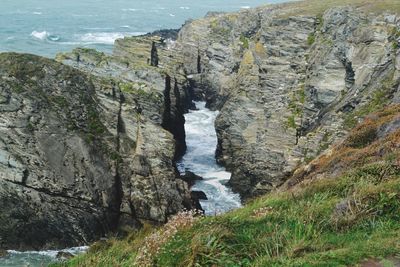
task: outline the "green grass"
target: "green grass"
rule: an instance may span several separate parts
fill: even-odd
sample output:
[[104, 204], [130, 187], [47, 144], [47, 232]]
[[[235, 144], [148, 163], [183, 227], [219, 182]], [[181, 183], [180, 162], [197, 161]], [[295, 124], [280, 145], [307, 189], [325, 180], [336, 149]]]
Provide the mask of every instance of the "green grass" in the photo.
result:
[[[290, 192], [276, 193], [257, 200], [241, 209], [219, 217], [202, 219], [194, 228], [180, 233], [165, 246], [155, 260], [155, 266], [345, 266], [358, 263], [366, 258], [383, 257], [400, 252], [400, 201], [400, 172], [384, 164], [377, 164], [360, 168], [335, 180], [325, 180], [313, 183], [305, 188]], [[337, 203], [350, 202], [347, 210], [340, 214], [335, 211]], [[381, 170], [390, 168], [384, 182], [381, 182]]]
[[294, 129], [296, 128], [295, 115], [290, 115], [292, 116], [289, 116], [287, 120], [286, 125], [289, 128], [294, 128]]
[[334, 7], [350, 5], [357, 8], [367, 12], [381, 13], [385, 12], [396, 13], [400, 13], [400, 2], [395, 0], [378, 0], [380, 1], [372, 0], [309, 0], [305, 0], [303, 1], [295, 2], [293, 3], [283, 4], [282, 7], [289, 11], [285, 14], [288, 16], [297, 15], [306, 15], [319, 16], [323, 13], [328, 9]]
[[314, 44], [316, 39], [315, 33], [311, 33], [308, 37], [307, 40], [307, 44], [310, 46]]
[[240, 40], [242, 43], [242, 45], [244, 49], [249, 49], [249, 42], [248, 38], [243, 35], [240, 36]]
[[371, 93], [371, 97], [367, 103], [363, 105], [359, 108], [351, 112], [344, 117], [344, 122], [343, 124], [346, 129], [350, 129], [354, 128], [357, 124], [359, 118], [363, 118], [367, 115], [377, 111], [381, 109], [387, 105], [390, 99], [391, 95], [397, 86], [394, 82], [395, 81], [394, 76], [394, 72], [390, 72], [384, 80], [379, 81], [381, 88]]
[[[154, 266], [343, 266], [354, 265], [368, 258], [383, 258], [400, 253], [400, 170], [388, 162], [382, 162], [357, 168], [338, 178], [318, 181], [291, 191], [279, 192], [257, 199], [240, 209], [221, 216], [204, 218], [200, 220], [191, 228], [179, 232], [163, 246], [153, 260]], [[133, 266], [137, 250], [145, 235], [146, 230], [123, 240], [113, 240], [104, 245], [91, 250], [88, 254], [76, 258], [63, 266]], [[336, 208], [339, 203], [344, 203], [344, 208], [340, 209]]]
[[138, 248], [142, 245], [144, 238], [154, 229], [146, 223], [142, 230], [133, 232], [127, 237], [123, 239], [112, 238], [106, 241], [97, 242], [92, 245], [87, 253], [76, 257], [67, 262], [50, 265], [54, 267], [61, 266], [65, 267], [80, 266], [127, 266], [133, 266], [137, 253]]

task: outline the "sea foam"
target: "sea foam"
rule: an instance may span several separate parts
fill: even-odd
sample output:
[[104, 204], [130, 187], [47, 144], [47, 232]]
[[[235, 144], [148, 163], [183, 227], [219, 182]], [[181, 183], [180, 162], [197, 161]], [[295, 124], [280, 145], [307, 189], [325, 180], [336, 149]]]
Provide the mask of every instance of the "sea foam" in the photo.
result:
[[50, 34], [46, 31], [33, 31], [31, 34], [32, 37], [38, 39], [43, 40], [47, 39], [47, 38]]
[[8, 250], [7, 252], [11, 254], [18, 254], [33, 255], [33, 254], [45, 256], [53, 258], [56, 258], [59, 252], [63, 252], [70, 253], [73, 255], [77, 255], [83, 253], [87, 251], [89, 247], [87, 246], [83, 246], [79, 247], [75, 247], [59, 250], [54, 250], [34, 251], [23, 251]]
[[133, 32], [129, 33], [121, 32], [99, 32], [97, 33], [89, 33], [82, 35], [78, 36], [79, 40], [84, 43], [87, 44], [114, 44], [115, 40], [123, 38], [126, 36], [137, 36], [145, 34], [145, 32]]

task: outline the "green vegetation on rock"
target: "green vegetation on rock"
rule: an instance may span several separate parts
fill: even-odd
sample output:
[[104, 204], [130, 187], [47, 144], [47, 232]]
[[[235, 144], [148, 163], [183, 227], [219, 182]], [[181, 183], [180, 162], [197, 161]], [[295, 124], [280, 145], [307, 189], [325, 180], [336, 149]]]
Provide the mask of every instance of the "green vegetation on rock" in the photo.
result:
[[315, 43], [315, 39], [316, 39], [315, 33], [311, 33], [308, 37], [307, 40], [307, 44], [311, 46], [312, 45]]
[[248, 38], [243, 35], [240, 36], [240, 40], [242, 43], [242, 45], [244, 49], [249, 49], [249, 42]]
[[381, 82], [381, 88], [373, 92], [371, 99], [367, 103], [363, 105], [358, 109], [350, 113], [345, 116], [343, 125], [346, 129], [350, 129], [354, 128], [357, 124], [358, 120], [364, 117], [369, 114], [377, 111], [385, 106], [389, 102], [390, 96], [395, 85], [393, 84], [394, 80], [393, 78], [394, 72], [390, 72], [385, 80]]

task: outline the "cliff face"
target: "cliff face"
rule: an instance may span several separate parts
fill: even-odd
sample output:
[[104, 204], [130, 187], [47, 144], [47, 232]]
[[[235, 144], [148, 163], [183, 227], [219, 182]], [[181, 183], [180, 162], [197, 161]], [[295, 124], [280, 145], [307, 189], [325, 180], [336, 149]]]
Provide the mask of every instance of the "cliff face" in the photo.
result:
[[216, 123], [219, 140], [218, 160], [234, 173], [229, 183], [246, 198], [265, 193], [280, 185], [299, 165], [312, 159], [323, 151], [331, 144], [343, 138], [359, 119], [379, 106], [399, 101], [400, 56], [398, 46], [400, 18], [394, 15], [374, 15], [351, 7], [333, 8], [320, 15], [296, 15], [296, 10], [289, 5], [268, 7], [243, 11], [235, 14], [212, 14], [204, 19], [187, 23], [180, 32], [178, 42], [183, 55], [186, 69], [198, 96], [204, 95], [210, 107], [222, 109]]
[[113, 223], [118, 215], [117, 205], [118, 199], [116, 183], [117, 173], [114, 163], [104, 155], [108, 153], [114, 153], [112, 135], [106, 130], [101, 122], [94, 87], [84, 74], [49, 60], [30, 55], [2, 54], [0, 58], [1, 95], [0, 176], [0, 246], [30, 246], [39, 247], [49, 243], [71, 245], [79, 241], [88, 240], [115, 227]]
[[[164, 222], [169, 215], [192, 205], [187, 184], [179, 179], [174, 166], [175, 142], [173, 135], [161, 127], [166, 110], [165, 103], [169, 96], [163, 94], [164, 88], [154, 86], [164, 84], [164, 78], [158, 72], [147, 70], [143, 75], [138, 69], [138, 73], [153, 84], [138, 81], [132, 82], [104, 75], [91, 75], [53, 61], [30, 55], [1, 54], [0, 78], [0, 118], [1, 123], [0, 148], [0, 247], [11, 248], [31, 248], [72, 246], [86, 243], [99, 238], [103, 235], [125, 225], [137, 227], [141, 220]], [[102, 54], [87, 50], [87, 58], [82, 55], [79, 68], [83, 68], [85, 61], [89, 64], [89, 59], [98, 59]], [[117, 72], [127, 67], [116, 62], [109, 68], [101, 68], [98, 61], [98, 73], [108, 71]]]
[[[203, 19], [187, 22], [179, 32], [176, 40], [165, 39], [154, 34], [117, 40], [113, 56], [88, 49], [77, 49], [69, 53], [58, 55], [55, 61], [29, 55], [0, 54], [0, 247], [10, 248], [68, 246], [86, 243], [122, 226], [137, 227], [142, 220], [165, 222], [168, 216], [193, 205], [188, 187], [179, 177], [174, 162], [185, 150], [184, 115], [194, 99], [206, 99], [209, 107], [221, 111], [215, 125], [219, 140], [217, 157], [233, 174], [229, 184], [245, 198], [266, 193], [283, 184], [299, 165], [307, 163], [338, 141], [366, 115], [387, 104], [400, 102], [400, 55], [399, 51], [400, 17], [393, 15], [377, 15], [350, 7], [332, 8], [319, 15], [301, 13], [289, 4], [252, 9], [230, 14], [211, 13]], [[158, 33], [167, 37], [176, 37], [176, 31]], [[297, 182], [290, 180], [286, 185]]]

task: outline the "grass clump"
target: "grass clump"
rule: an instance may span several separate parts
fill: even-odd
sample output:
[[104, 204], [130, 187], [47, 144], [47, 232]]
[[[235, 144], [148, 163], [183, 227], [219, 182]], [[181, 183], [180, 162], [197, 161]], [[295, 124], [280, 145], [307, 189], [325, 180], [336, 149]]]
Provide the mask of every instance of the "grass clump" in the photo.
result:
[[301, 118], [303, 115], [303, 106], [306, 100], [305, 85], [301, 84], [298, 90], [294, 91], [291, 96], [288, 105], [289, 110], [291, 111], [291, 115], [288, 118], [286, 125], [287, 128], [297, 128], [296, 122], [296, 118]]
[[249, 49], [249, 42], [248, 38], [243, 35], [241, 35], [240, 38], [241, 44], [242, 42], [242, 47], [245, 49]]
[[316, 39], [316, 37], [315, 33], [310, 33], [307, 39], [307, 44], [310, 46], [314, 44]]
[[294, 128], [294, 129], [296, 128], [296, 124], [295, 119], [296, 119], [295, 115], [292, 115], [288, 117], [286, 125], [289, 128]]
[[259, 41], [255, 44], [255, 52], [260, 56], [265, 56], [266, 54], [266, 50], [263, 44]]
[[398, 237], [400, 237], [399, 215], [400, 207], [400, 181], [398, 170], [393, 169], [385, 175], [383, 183], [379, 172], [364, 174], [365, 170], [360, 169], [345, 175], [335, 181], [327, 180], [313, 182], [305, 187], [286, 192], [276, 193], [257, 200], [241, 209], [219, 217], [203, 219], [192, 228], [180, 232], [168, 242], [156, 257], [156, 266], [342, 266], [356, 264], [369, 257], [383, 257], [400, 252]]

